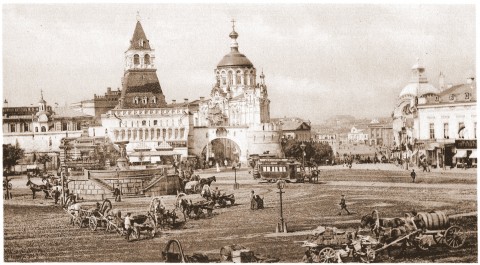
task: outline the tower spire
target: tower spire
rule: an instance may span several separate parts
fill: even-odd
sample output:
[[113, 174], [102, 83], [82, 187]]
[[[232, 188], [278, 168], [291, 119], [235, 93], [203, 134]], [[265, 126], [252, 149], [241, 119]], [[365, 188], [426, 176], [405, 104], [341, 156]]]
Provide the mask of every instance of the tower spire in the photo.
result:
[[137, 22], [140, 22], [141, 18], [138, 10], [137, 9], [137, 14], [136, 18]]
[[44, 100], [43, 95], [43, 90], [41, 88], [41, 100], [43, 101]]

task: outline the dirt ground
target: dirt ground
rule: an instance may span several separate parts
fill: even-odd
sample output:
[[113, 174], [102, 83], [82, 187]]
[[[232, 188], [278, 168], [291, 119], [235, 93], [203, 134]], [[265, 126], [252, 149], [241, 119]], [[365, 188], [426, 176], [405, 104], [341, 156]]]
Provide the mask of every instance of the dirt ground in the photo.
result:
[[[213, 218], [188, 221], [183, 228], [174, 230], [162, 230], [155, 238], [129, 242], [117, 234], [72, 227], [65, 212], [50, 199], [46, 201], [40, 193], [33, 201], [30, 190], [26, 189], [24, 177], [17, 177], [13, 182], [13, 200], [4, 201], [4, 261], [13, 262], [161, 262], [161, 252], [169, 239], [178, 239], [182, 244], [185, 253], [203, 252], [213, 260], [218, 260], [221, 246], [240, 244], [263, 256], [280, 258], [280, 262], [300, 262], [305, 250], [297, 241], [306, 239], [308, 231], [320, 226], [334, 226], [345, 229], [355, 230], [361, 217], [377, 209], [382, 217], [400, 217], [413, 209], [419, 211], [441, 210], [451, 215], [474, 212], [477, 208], [476, 172], [458, 174], [454, 171], [423, 173], [418, 174], [417, 183], [411, 183], [408, 171], [326, 168], [322, 170], [319, 184], [287, 184], [283, 198], [283, 212], [290, 234], [275, 234], [275, 226], [279, 219], [279, 195], [275, 184], [259, 183], [250, 176], [246, 169], [237, 171], [237, 180], [241, 189], [233, 190], [234, 175], [233, 171], [219, 172], [202, 172], [202, 177], [215, 175], [217, 180], [211, 187], [235, 194], [236, 202], [234, 206], [215, 209]], [[451, 221], [465, 227], [470, 233], [465, 246], [461, 249], [453, 250], [441, 245], [434, 245], [426, 253], [412, 248], [404, 255], [393, 260], [384, 255], [379, 256], [379, 262], [477, 262], [477, 216], [470, 217], [461, 217]], [[146, 213], [151, 197], [139, 198], [128, 198], [119, 203], [114, 203], [114, 208], [120, 208], [123, 212]], [[249, 209], [249, 195], [252, 190], [264, 197], [266, 209], [253, 211]], [[354, 214], [338, 216], [339, 204], [341, 194], [345, 194], [348, 207]], [[175, 196], [163, 196], [168, 208], [173, 208]], [[85, 201], [84, 206], [93, 206], [94, 201]], [[195, 199], [199, 199], [199, 195], [188, 195]]]

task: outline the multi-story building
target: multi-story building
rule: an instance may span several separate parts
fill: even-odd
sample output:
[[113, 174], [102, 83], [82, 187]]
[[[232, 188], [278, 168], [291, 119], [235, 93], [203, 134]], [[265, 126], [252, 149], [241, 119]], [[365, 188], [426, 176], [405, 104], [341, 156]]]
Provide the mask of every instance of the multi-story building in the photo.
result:
[[369, 134], [365, 132], [365, 129], [360, 129], [353, 126], [348, 134], [347, 139], [349, 143], [354, 143], [365, 144], [368, 142], [369, 138]]
[[428, 163], [437, 167], [463, 165], [463, 163], [470, 165], [476, 165], [477, 159], [477, 134], [476, 93], [476, 83], [473, 77], [469, 77], [466, 84], [455, 85], [439, 93], [434, 97], [420, 99], [417, 106], [418, 112], [418, 138], [416, 146], [420, 157], [425, 155]]
[[66, 108], [54, 108], [48, 105], [41, 92], [41, 98], [38, 103], [37, 107], [30, 106], [14, 107], [4, 106], [2, 115], [3, 131], [3, 143], [15, 145], [23, 149], [26, 157], [23, 162], [28, 163], [33, 163], [40, 154], [47, 154], [52, 157], [52, 162], [46, 166], [50, 169], [58, 167], [57, 159], [59, 152], [62, 138], [69, 136], [80, 136], [82, 124], [90, 124], [94, 121], [92, 116]]
[[440, 90], [429, 84], [425, 75], [425, 68], [418, 63], [412, 69], [412, 80], [402, 91], [393, 114], [393, 126], [396, 149], [402, 158], [412, 163], [419, 164], [425, 162], [437, 167], [453, 166], [459, 164], [476, 164], [476, 87], [474, 77], [469, 77], [466, 84], [451, 86], [444, 86], [444, 74], [440, 75], [440, 85], [444, 90]]
[[[107, 135], [114, 142], [128, 142], [126, 149], [127, 153], [132, 154], [132, 159], [138, 157], [134, 152], [140, 152], [149, 156], [144, 160], [161, 162], [161, 156], [187, 156], [187, 143], [189, 139], [192, 120], [188, 110], [188, 104], [178, 104], [174, 102], [167, 104], [156, 73], [155, 50], [151, 48], [150, 44], [139, 20], [138, 20], [128, 49], [125, 53], [124, 75], [122, 81], [123, 85], [120, 96], [116, 107], [101, 115], [102, 127], [106, 128]], [[173, 151], [164, 152], [164, 145], [172, 146]]]

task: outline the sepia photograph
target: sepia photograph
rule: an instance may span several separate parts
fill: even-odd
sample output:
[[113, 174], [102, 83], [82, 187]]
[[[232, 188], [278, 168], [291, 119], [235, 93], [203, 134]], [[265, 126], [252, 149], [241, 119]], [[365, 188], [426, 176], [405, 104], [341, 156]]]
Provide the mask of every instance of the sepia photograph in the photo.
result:
[[2, 54], [3, 260], [7, 263], [57, 262], [120, 263], [142, 262], [191, 263], [478, 263], [477, 200], [476, 15], [477, 6], [473, 1], [460, 3], [267, 3], [63, 3], [2, 3]]

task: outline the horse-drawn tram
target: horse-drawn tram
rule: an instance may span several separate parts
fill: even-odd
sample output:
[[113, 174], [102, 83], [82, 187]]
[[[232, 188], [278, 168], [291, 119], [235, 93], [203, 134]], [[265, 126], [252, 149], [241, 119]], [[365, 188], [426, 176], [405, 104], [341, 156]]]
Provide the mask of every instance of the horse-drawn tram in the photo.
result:
[[302, 168], [302, 164], [299, 162], [291, 159], [279, 158], [259, 158], [255, 163], [253, 171], [253, 177], [256, 179], [261, 179], [268, 182], [275, 182], [278, 180], [284, 180], [288, 182], [305, 182], [305, 180], [311, 181], [316, 177], [318, 181], [318, 170], [314, 167], [308, 167]]

